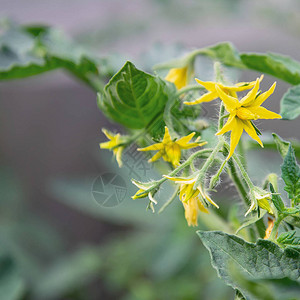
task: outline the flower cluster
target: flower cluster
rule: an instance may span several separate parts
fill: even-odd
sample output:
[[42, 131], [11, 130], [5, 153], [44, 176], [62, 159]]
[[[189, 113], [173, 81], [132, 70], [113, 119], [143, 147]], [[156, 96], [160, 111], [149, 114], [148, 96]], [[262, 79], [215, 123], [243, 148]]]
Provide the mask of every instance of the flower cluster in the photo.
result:
[[[252, 122], [258, 119], [281, 119], [280, 115], [261, 106], [268, 97], [275, 91], [276, 82], [266, 92], [260, 92], [259, 87], [264, 75], [254, 81], [248, 82], [240, 82], [232, 85], [221, 82], [205, 81], [194, 79], [207, 91], [202, 96], [195, 100], [190, 102], [182, 102], [186, 105], [195, 105], [219, 99], [227, 112], [219, 117], [228, 119], [224, 126], [220, 126], [216, 133], [217, 137], [231, 131], [229, 152], [217, 175], [214, 178], [214, 182], [217, 180], [225, 164], [233, 155], [243, 132], [244, 131], [253, 139], [263, 147], [263, 143], [259, 137], [260, 133]], [[211, 150], [211, 155], [199, 170], [193, 169], [193, 174], [186, 177], [179, 177], [168, 175], [164, 175], [164, 180], [170, 180], [179, 185], [179, 198], [183, 205], [185, 212], [185, 217], [189, 226], [197, 226], [198, 222], [198, 216], [200, 212], [209, 213], [207, 207], [210, 203], [218, 209], [218, 205], [209, 197], [203, 178], [215, 157], [225, 144], [225, 138], [224, 141], [220, 149], [216, 148]], [[158, 151], [155, 155], [147, 161], [151, 163], [161, 159], [171, 164], [174, 176], [186, 166], [184, 161], [181, 165], [182, 155], [182, 151], [206, 145], [206, 143], [198, 138], [193, 142], [191, 142], [196, 133], [192, 132], [186, 136], [177, 139], [171, 137], [169, 128], [165, 125], [165, 130], [163, 138], [161, 141], [143, 148], [138, 148], [137, 151]], [[274, 215], [274, 210], [271, 204], [271, 200], [272, 194], [249, 183], [251, 204], [246, 215], [259, 207], [269, 212], [269, 214]], [[100, 147], [112, 150], [120, 167], [122, 165], [121, 156], [124, 146], [128, 142], [128, 138], [119, 134], [115, 135], [103, 129], [104, 134], [111, 140], [100, 144]], [[188, 85], [191, 71], [187, 65], [179, 68], [172, 68], [164, 79], [173, 83], [179, 91]], [[158, 203], [153, 197], [162, 181], [158, 183], [143, 183], [132, 180], [139, 189], [136, 194], [131, 198], [135, 199], [148, 197], [152, 206]], [[238, 97], [238, 93], [248, 91], [246, 95], [240, 98]]]

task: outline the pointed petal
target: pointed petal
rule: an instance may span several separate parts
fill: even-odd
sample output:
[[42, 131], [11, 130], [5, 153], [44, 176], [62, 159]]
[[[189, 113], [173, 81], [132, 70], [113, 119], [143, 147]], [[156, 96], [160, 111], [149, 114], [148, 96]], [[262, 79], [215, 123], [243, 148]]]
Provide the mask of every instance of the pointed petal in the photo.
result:
[[216, 90], [215, 88], [216, 82], [208, 81], [202, 81], [196, 78], [195, 77], [196, 82], [203, 86], [206, 89], [211, 92], [215, 92]]
[[193, 137], [195, 134], [195, 132], [192, 132], [192, 133], [177, 140], [176, 143], [181, 146], [185, 146]]
[[150, 151], [155, 150], [153, 151], [157, 150], [158, 151], [163, 149], [164, 147], [165, 146], [161, 143], [158, 143], [154, 144], [144, 148], [138, 148], [137, 151]]
[[245, 96], [241, 99], [240, 104], [244, 106], [249, 105], [254, 101], [258, 91], [259, 87], [259, 79], [258, 77], [255, 83], [255, 85], [252, 90], [248, 92], [246, 96]]
[[207, 194], [203, 191], [202, 187], [198, 187], [198, 191], [199, 190], [202, 197], [217, 208], [219, 208], [219, 207]]
[[[230, 90], [238, 92], [250, 89], [254, 87], [256, 83], [256, 81], [251, 81], [253, 82], [243, 82], [237, 83], [234, 87], [230, 87]], [[264, 77], [264, 75], [261, 75], [259, 79], [258, 78], [259, 82], [261, 82]]]
[[151, 162], [153, 162], [161, 158], [162, 154], [162, 152], [160, 151], [156, 153], [152, 158], [148, 160], [149, 164]]
[[235, 149], [239, 141], [243, 131], [243, 125], [242, 121], [237, 118], [235, 118], [233, 122], [233, 126], [231, 134], [230, 147], [230, 151], [228, 157], [225, 159], [227, 160], [231, 157], [234, 152]]
[[246, 131], [251, 138], [258, 142], [261, 146], [262, 148], [263, 146], [263, 144], [256, 132], [256, 131], [252, 125], [250, 121], [244, 120], [246, 121], [241, 121], [243, 122], [245, 131]]
[[234, 120], [236, 116], [235, 114], [231, 114], [228, 119], [226, 123], [220, 131], [216, 133], [216, 135], [220, 135], [225, 133], [233, 129], [234, 124], [235, 124]]
[[200, 211], [208, 214], [209, 212], [207, 209], [199, 199], [198, 202], [198, 207]]
[[123, 164], [122, 159], [121, 161], [122, 152], [124, 148], [125, 147], [120, 147], [116, 149], [117, 151], [115, 153], [116, 157], [116, 161], [117, 161], [119, 167], [121, 168]]
[[183, 183], [187, 184], [194, 183], [196, 179], [195, 177], [191, 178], [177, 177], [171, 177], [167, 175], [164, 175], [162, 176], [170, 180], [175, 181], [175, 183]]
[[220, 88], [216, 84], [216, 88], [218, 95], [223, 102], [227, 111], [230, 112], [231, 112], [235, 109], [240, 106], [240, 104], [237, 98], [231, 96], [227, 94]]
[[282, 117], [278, 114], [274, 112], [270, 111], [267, 109], [263, 107], [251, 107], [253, 106], [247, 108], [250, 110], [254, 115], [255, 113], [255, 120], [258, 119], [281, 119]]
[[107, 129], [103, 128], [102, 131], [105, 135], [107, 138], [112, 139], [114, 137]]
[[169, 130], [167, 126], [165, 126], [165, 132], [162, 143], [168, 143], [172, 142], [172, 140], [170, 135]]
[[105, 149], [110, 149], [115, 146], [114, 145], [112, 142], [113, 141], [106, 141], [108, 142], [104, 142], [99, 144], [100, 148]]
[[269, 90], [259, 95], [251, 105], [252, 106], [260, 106], [274, 91], [276, 86], [276, 82], [274, 82], [272, 86], [271, 86]]
[[184, 102], [184, 104], [189, 105], [194, 105], [205, 102], [209, 102], [217, 98], [218, 98], [218, 94], [215, 92], [210, 92], [206, 93], [199, 98], [191, 102]]

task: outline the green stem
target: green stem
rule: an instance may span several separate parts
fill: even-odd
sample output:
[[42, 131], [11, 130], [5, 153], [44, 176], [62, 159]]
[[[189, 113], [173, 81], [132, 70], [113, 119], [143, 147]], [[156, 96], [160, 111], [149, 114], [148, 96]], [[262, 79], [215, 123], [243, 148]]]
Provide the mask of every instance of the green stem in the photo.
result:
[[[232, 157], [235, 162], [238, 166], [243, 177], [249, 188], [250, 189], [254, 188], [254, 185], [251, 180], [248, 174], [243, 165], [238, 157], [234, 152], [232, 156]], [[224, 143], [225, 148], [229, 151], [230, 147], [227, 142]]]
[[165, 208], [169, 206], [174, 200], [178, 194], [178, 192], [179, 188], [177, 186], [174, 192], [168, 201], [164, 203], [164, 204], [160, 209], [158, 213], [160, 214], [161, 213], [165, 210]]
[[269, 240], [274, 241], [275, 241], [279, 226], [281, 222], [285, 217], [284, 215], [279, 215], [277, 220], [274, 223], [274, 225], [272, 231], [270, 235]]
[[223, 138], [220, 138], [218, 143], [210, 155], [207, 159], [199, 172], [194, 185], [194, 190], [195, 188], [196, 190], [200, 183], [203, 179], [207, 171], [215, 159], [215, 157], [222, 148], [225, 142]]
[[[214, 150], [209, 148], [207, 149], [203, 149], [198, 151], [193, 154], [183, 163], [167, 175], [169, 177], [171, 177], [175, 175], [181, 171], [183, 169], [192, 163], [194, 159], [206, 153], [211, 152]], [[137, 196], [139, 196], [148, 193], [153, 190], [155, 189], [168, 179], [164, 177], [157, 181], [156, 181], [154, 185], [148, 189], [136, 195]]]

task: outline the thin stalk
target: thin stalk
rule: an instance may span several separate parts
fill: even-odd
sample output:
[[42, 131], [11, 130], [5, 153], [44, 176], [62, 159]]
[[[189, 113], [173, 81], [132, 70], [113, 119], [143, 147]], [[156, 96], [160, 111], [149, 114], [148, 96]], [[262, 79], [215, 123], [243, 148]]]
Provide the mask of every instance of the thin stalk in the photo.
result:
[[179, 187], [176, 187], [175, 191], [174, 192], [167, 202], [165, 202], [163, 206], [160, 209], [158, 213], [160, 214], [161, 213], [165, 210], [165, 208], [169, 206], [174, 200], [178, 194]]
[[205, 90], [204, 87], [203, 87], [199, 85], [190, 85], [188, 86], [187, 86], [183, 88], [178, 91], [177, 90], [176, 96], [179, 96], [190, 91], [197, 90]]
[[[171, 177], [175, 175], [181, 171], [183, 169], [192, 163], [194, 159], [206, 153], [211, 152], [214, 150], [209, 148], [207, 149], [203, 149], [198, 151], [193, 154], [183, 163], [167, 175], [169, 177]], [[151, 191], [155, 189], [168, 179], [164, 177], [157, 181], [156, 181], [154, 185], [148, 189], [136, 195], [138, 196], [142, 195]]]

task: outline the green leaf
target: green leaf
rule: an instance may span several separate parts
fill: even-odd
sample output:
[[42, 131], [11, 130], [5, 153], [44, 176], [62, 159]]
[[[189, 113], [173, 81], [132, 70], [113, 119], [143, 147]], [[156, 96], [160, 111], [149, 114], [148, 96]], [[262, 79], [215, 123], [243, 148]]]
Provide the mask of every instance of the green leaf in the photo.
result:
[[289, 89], [283, 96], [280, 103], [280, 115], [281, 115], [283, 119], [292, 120], [296, 118], [300, 115], [300, 84]]
[[88, 84], [93, 88], [97, 90], [101, 89], [103, 84], [101, 79], [107, 75], [102, 69], [99, 73], [99, 67], [104, 60], [97, 58], [91, 53], [79, 45], [70, 40], [60, 31], [44, 26], [18, 26], [15, 24], [9, 24], [0, 35], [0, 79], [5, 80], [23, 78], [35, 75], [55, 69], [60, 68], [65, 68], [78, 78]]
[[[245, 290], [247, 290], [248, 295], [248, 299], [274, 300], [286, 300], [299, 299], [298, 297], [300, 293], [300, 284], [296, 281], [294, 281], [288, 278], [276, 279], [252, 279], [246, 276], [234, 268], [230, 271], [232, 278]], [[240, 297], [236, 299], [241, 299]]]
[[246, 299], [251, 299], [249, 293], [241, 286], [232, 279], [229, 272], [229, 265], [231, 265], [251, 279], [264, 279], [289, 277], [293, 280], [299, 280], [300, 275], [299, 271], [300, 265], [300, 253], [293, 249], [282, 249], [271, 241], [259, 239], [256, 244], [252, 243], [249, 243], [237, 236], [218, 231], [197, 231], [198, 234], [204, 245], [210, 253], [212, 264], [217, 271], [219, 276], [229, 285], [242, 292]]
[[147, 127], [151, 122], [155, 122], [155, 118], [159, 117], [163, 113], [165, 105], [170, 95], [173, 95], [174, 89], [167, 85], [163, 80], [158, 77], [153, 76], [137, 69], [131, 62], [127, 62], [122, 68], [109, 82], [105, 87], [103, 94], [98, 93], [98, 104], [100, 108], [106, 116], [129, 128], [140, 129]]
[[256, 53], [244, 53], [240, 55], [242, 61], [247, 68], [251, 69], [274, 76], [292, 84], [295, 85], [300, 83], [300, 63], [287, 56], [271, 53], [262, 54]]
[[272, 133], [273, 138], [279, 152], [283, 159], [284, 159], [288, 152], [289, 147], [291, 143], [282, 139], [280, 136], [274, 133]]
[[283, 246], [288, 247], [286, 246], [292, 247], [298, 249], [300, 249], [300, 237], [296, 237], [296, 231], [288, 231], [290, 232], [285, 232], [280, 235], [277, 239], [277, 242]]
[[276, 194], [276, 192], [271, 182], [270, 184], [270, 190], [272, 194], [272, 201], [274, 205], [279, 212], [283, 212], [285, 208], [285, 206], [280, 196]]
[[240, 68], [245, 68], [245, 66], [241, 60], [238, 52], [234, 45], [228, 42], [224, 42], [212, 46], [201, 49], [200, 48], [200, 53], [208, 55], [211, 59], [222, 61], [224, 64]]
[[290, 199], [295, 199], [296, 201], [299, 197], [300, 191], [300, 168], [298, 164], [297, 163], [295, 156], [294, 151], [291, 145], [290, 144], [287, 155], [285, 156], [283, 164], [281, 167], [282, 175], [282, 179], [284, 180], [285, 184], [285, 191], [287, 191]]

